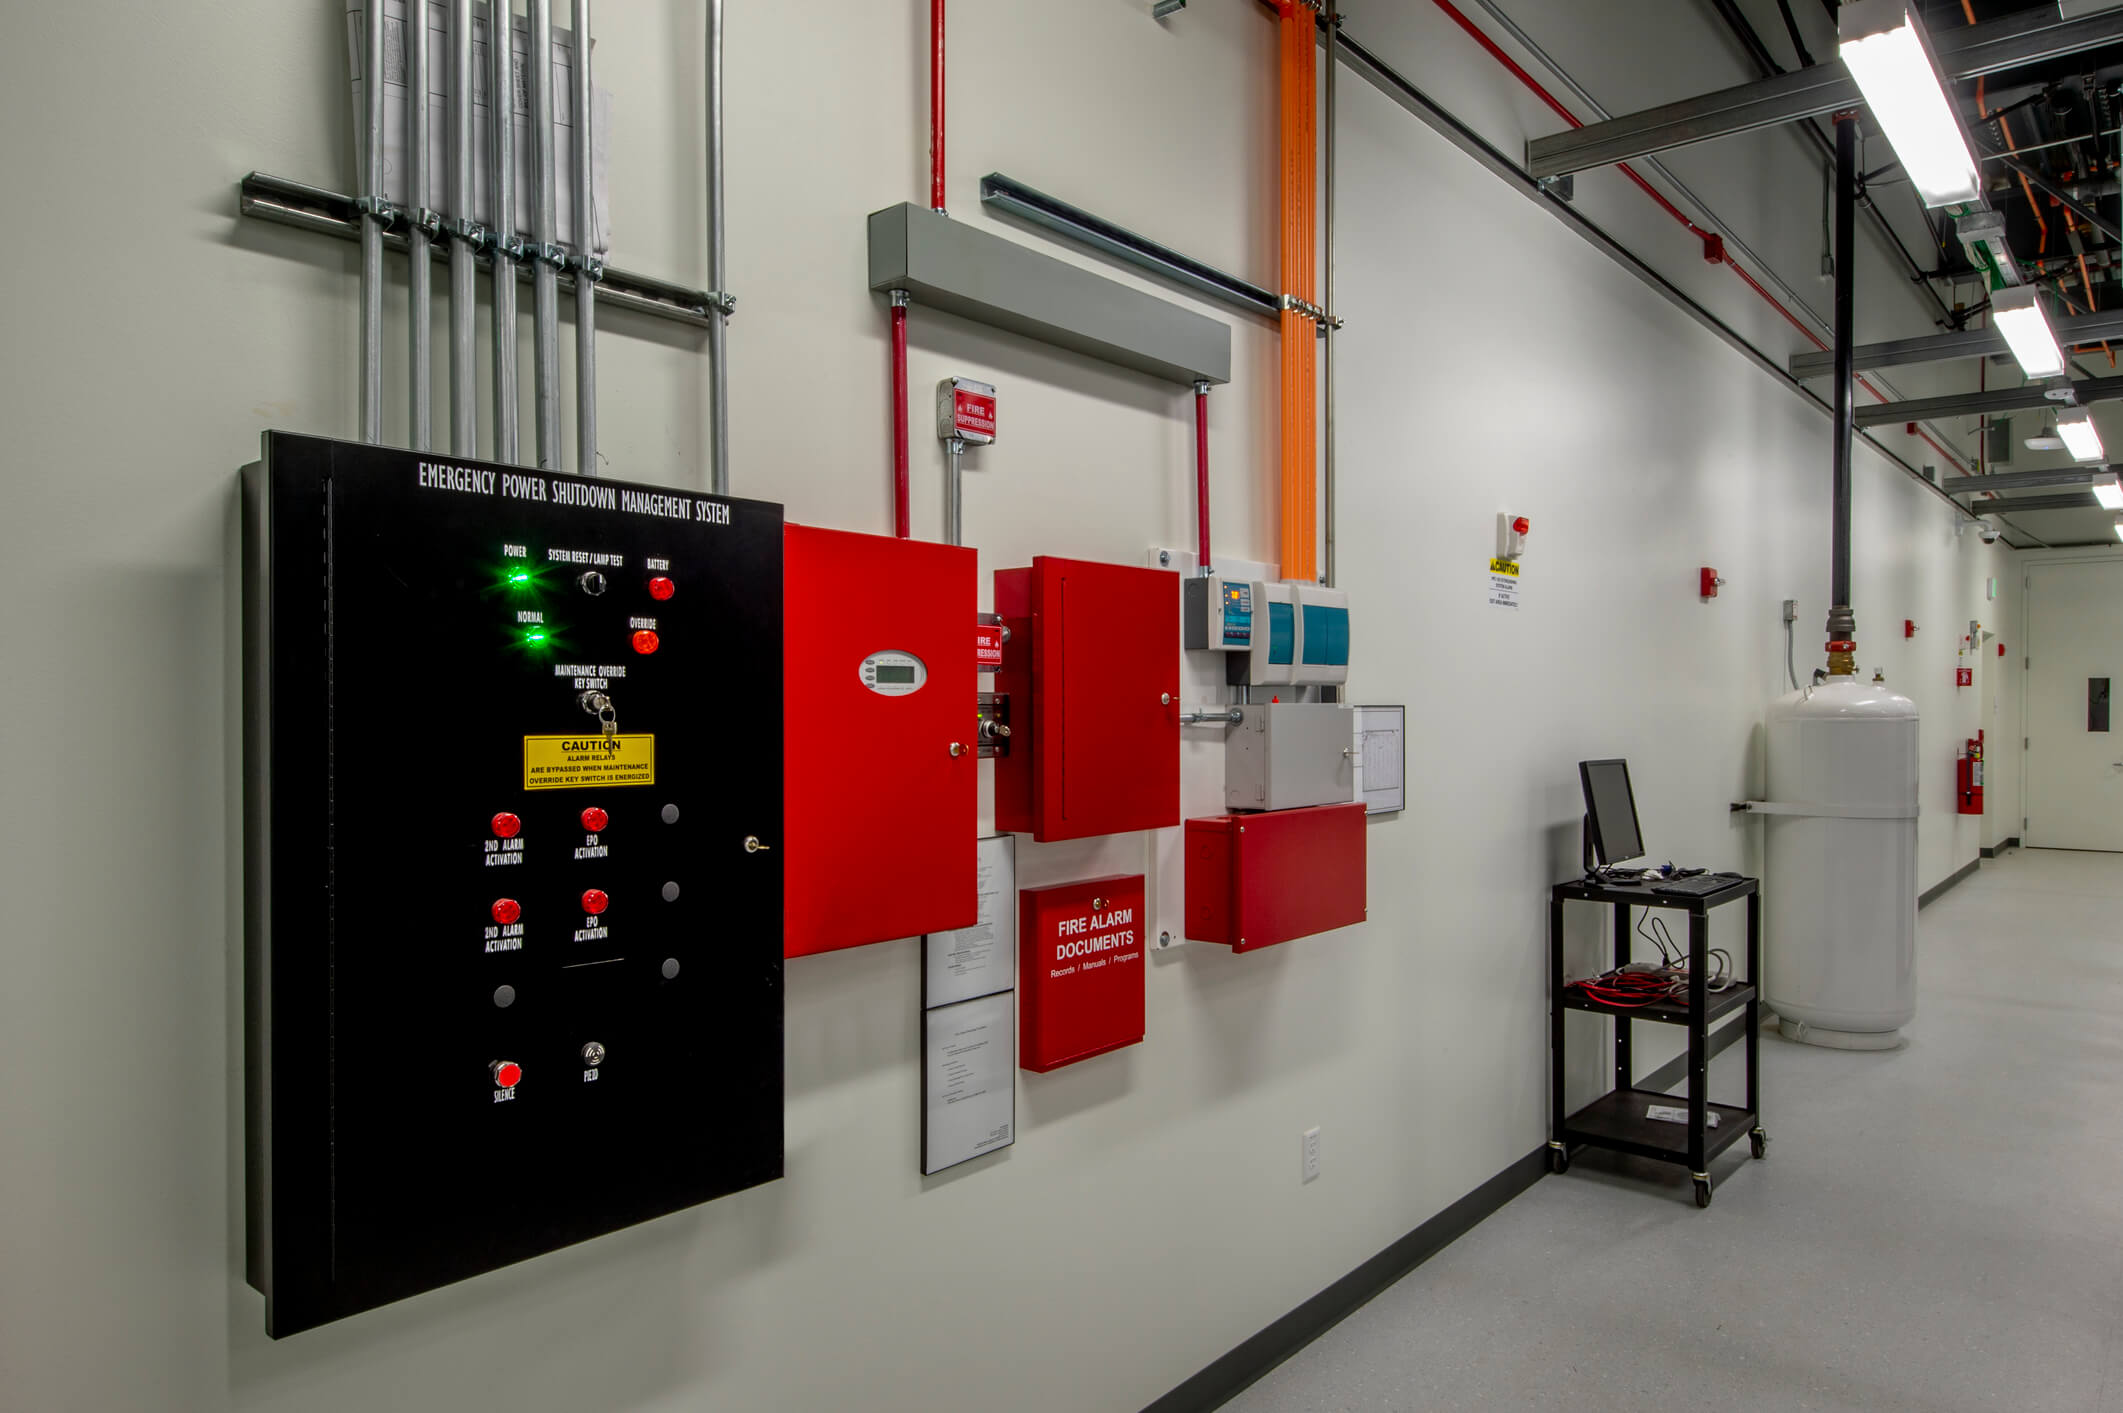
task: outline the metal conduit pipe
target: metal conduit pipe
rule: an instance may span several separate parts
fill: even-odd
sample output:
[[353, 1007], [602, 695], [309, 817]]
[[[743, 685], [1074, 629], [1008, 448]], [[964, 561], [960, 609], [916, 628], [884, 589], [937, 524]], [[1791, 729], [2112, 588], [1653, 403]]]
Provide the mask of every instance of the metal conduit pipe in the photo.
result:
[[708, 344], [710, 367], [710, 490], [719, 496], [730, 493], [729, 456], [727, 338], [728, 309], [725, 263], [723, 78], [724, 43], [724, 0], [709, 0], [706, 79], [709, 276]]
[[429, 155], [431, 115], [426, 16], [427, 0], [413, 0], [406, 7], [404, 44], [407, 58], [407, 208], [408, 220], [410, 445], [418, 451], [432, 448], [431, 229]]
[[1325, 263], [1323, 301], [1329, 317], [1321, 322], [1324, 410], [1322, 494], [1323, 536], [1323, 582], [1330, 587], [1336, 583], [1336, 392], [1334, 346], [1336, 340], [1335, 215], [1338, 122], [1336, 99], [1340, 21], [1337, 0], [1327, 0], [1324, 111], [1324, 167], [1323, 180]]
[[1854, 675], [1855, 629], [1851, 600], [1852, 451], [1855, 430], [1854, 309], [1857, 189], [1860, 182], [1857, 115], [1849, 113], [1836, 116], [1835, 262], [1834, 283], [1835, 351], [1831, 520], [1831, 602], [1826, 625], [1830, 675]]
[[931, 98], [931, 207], [937, 213], [947, 215], [945, 187], [946, 85], [945, 43], [946, 37], [946, 0], [931, 0], [931, 65], [930, 76]]
[[592, 0], [574, 0], [574, 55], [572, 105], [575, 200], [574, 223], [577, 250], [575, 291], [576, 295], [578, 473], [585, 476], [597, 475], [597, 407], [595, 329], [595, 292], [601, 264], [595, 253], [593, 171]]
[[453, 0], [451, 11], [452, 105], [450, 152], [453, 181], [450, 256], [451, 412], [453, 452], [468, 457], [478, 454], [475, 351], [476, 253], [481, 237], [474, 201], [472, 0]]
[[1211, 547], [1209, 456], [1208, 397], [1210, 385], [1206, 380], [1197, 380], [1193, 386], [1195, 401], [1197, 506], [1198, 576], [1209, 577], [1213, 571]]
[[536, 461], [542, 469], [560, 469], [560, 433], [557, 337], [557, 275], [555, 162], [553, 122], [551, 0], [530, 0], [528, 17], [531, 32], [529, 45], [531, 125], [534, 153], [532, 231]]
[[490, 112], [493, 204], [492, 215], [494, 458], [507, 464], [519, 461], [519, 409], [517, 379], [517, 263], [522, 249], [515, 218], [516, 204], [514, 125], [515, 65], [513, 55], [513, 0], [490, 0]]
[[894, 534], [901, 539], [911, 538], [910, 511], [908, 367], [906, 322], [910, 295], [905, 290], [894, 290], [890, 292], [891, 316], [892, 389], [894, 437]]
[[383, 81], [384, 21], [381, 0], [370, 0], [364, 15], [364, 130], [362, 151], [363, 179], [358, 205], [361, 211], [360, 328], [361, 356], [359, 407], [362, 440], [371, 443], [381, 443], [382, 383], [382, 240], [387, 208], [383, 195], [384, 85]]
[[963, 546], [963, 497], [962, 460], [967, 445], [963, 439], [956, 436], [944, 439], [947, 461], [945, 491], [945, 543], [955, 546]]

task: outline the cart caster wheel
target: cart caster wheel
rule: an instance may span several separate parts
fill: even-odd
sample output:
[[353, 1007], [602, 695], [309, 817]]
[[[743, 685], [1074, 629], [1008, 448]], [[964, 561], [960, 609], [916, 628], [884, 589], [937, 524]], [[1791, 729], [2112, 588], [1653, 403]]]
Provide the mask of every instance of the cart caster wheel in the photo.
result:
[[1750, 1135], [1752, 1155], [1756, 1160], [1765, 1159], [1769, 1140], [1767, 1134], [1760, 1129], [1756, 1129]]
[[1551, 1147], [1549, 1151], [1549, 1166], [1552, 1173], [1559, 1175], [1567, 1172], [1570, 1165], [1570, 1159], [1567, 1149]]
[[1693, 1183], [1695, 1204], [1700, 1208], [1706, 1208], [1712, 1203], [1712, 1190], [1710, 1182], [1705, 1179], [1695, 1179]]

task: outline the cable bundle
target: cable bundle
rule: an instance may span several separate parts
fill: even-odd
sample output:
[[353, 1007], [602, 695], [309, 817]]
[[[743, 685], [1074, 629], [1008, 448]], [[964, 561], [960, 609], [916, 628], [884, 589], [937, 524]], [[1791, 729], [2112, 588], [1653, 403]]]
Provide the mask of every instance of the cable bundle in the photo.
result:
[[[1636, 931], [1655, 946], [1660, 955], [1661, 965], [1634, 964], [1568, 983], [1565, 989], [1592, 1001], [1616, 1008], [1640, 1008], [1663, 1002], [1688, 1006], [1690, 973], [1685, 952], [1673, 940], [1664, 920], [1647, 911]], [[1720, 992], [1732, 986], [1733, 959], [1727, 950], [1714, 947], [1706, 953], [1713, 969], [1707, 984], [1709, 992]]]

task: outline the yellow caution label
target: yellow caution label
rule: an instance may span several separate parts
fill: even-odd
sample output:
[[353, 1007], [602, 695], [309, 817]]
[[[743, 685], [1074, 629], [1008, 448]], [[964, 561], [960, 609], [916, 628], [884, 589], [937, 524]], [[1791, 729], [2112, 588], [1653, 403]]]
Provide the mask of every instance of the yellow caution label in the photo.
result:
[[1503, 575], [1514, 578], [1520, 577], [1520, 565], [1515, 561], [1497, 558], [1493, 558], [1489, 561], [1490, 573], [1497, 575]]
[[528, 736], [524, 738], [524, 788], [528, 790], [647, 785], [655, 784], [655, 738], [653, 734], [623, 734], [608, 738], [593, 732], [567, 736]]

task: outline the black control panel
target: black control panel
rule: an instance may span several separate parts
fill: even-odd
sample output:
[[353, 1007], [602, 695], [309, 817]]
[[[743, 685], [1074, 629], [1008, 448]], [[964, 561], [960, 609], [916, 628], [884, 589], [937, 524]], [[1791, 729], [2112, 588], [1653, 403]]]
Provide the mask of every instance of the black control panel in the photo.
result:
[[769, 1180], [782, 1174], [782, 515], [780, 506], [271, 432], [261, 462], [245, 469], [246, 895], [249, 1271], [275, 1338]]

